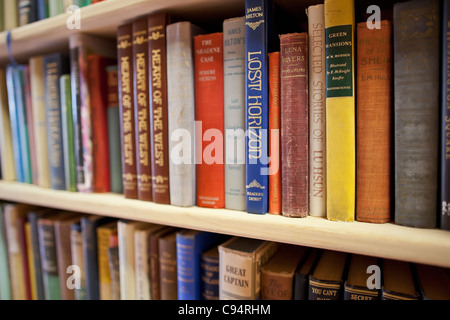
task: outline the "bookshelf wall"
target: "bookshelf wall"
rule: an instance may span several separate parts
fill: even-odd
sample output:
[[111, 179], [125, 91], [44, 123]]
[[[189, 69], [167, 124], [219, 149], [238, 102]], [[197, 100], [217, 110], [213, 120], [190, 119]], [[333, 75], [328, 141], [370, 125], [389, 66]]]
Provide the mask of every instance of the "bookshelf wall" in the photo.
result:
[[[110, 194], [87, 194], [43, 189], [35, 186], [11, 182], [0, 182], [0, 199], [86, 213], [94, 214], [227, 234], [320, 248], [428, 264], [450, 268], [450, 232], [434, 229], [419, 229], [404, 227], [390, 223], [379, 225], [359, 222], [345, 223], [332, 222], [322, 218], [309, 217], [302, 219], [292, 219], [267, 214], [263, 216], [222, 209], [210, 209], [195, 207], [184, 208], [126, 199], [122, 195]], [[117, 26], [125, 22], [153, 12], [164, 11], [202, 25], [219, 26], [225, 18], [242, 15], [244, 7], [244, 0], [126, 0], [107, 0], [81, 9], [81, 30], [69, 30], [66, 25], [67, 16], [63, 15], [50, 18], [17, 28], [12, 31], [12, 53], [18, 62], [25, 61], [31, 56], [61, 50], [68, 50], [68, 36], [72, 33], [88, 33], [115, 38]], [[290, 8], [300, 16], [304, 16], [304, 8], [318, 1], [279, 0], [278, 3], [285, 8]], [[5, 31], [0, 36], [0, 66], [6, 65], [9, 61]], [[363, 7], [367, 1], [357, 1], [358, 6]]]

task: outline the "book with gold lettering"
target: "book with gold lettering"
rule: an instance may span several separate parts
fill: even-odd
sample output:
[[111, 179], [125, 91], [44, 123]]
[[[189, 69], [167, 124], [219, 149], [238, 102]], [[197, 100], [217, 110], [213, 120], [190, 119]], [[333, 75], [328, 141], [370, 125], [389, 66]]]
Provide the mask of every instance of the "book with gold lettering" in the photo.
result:
[[392, 26], [389, 20], [380, 21], [382, 29], [369, 29], [366, 22], [358, 23], [357, 28], [357, 66], [358, 74], [356, 80], [357, 93], [356, 97], [357, 101], [357, 173], [356, 218], [359, 221], [375, 223], [384, 223], [391, 220], [391, 192], [392, 108], [393, 87], [392, 82]]
[[381, 300], [419, 300], [420, 296], [419, 291], [411, 263], [405, 261], [401, 261], [389, 259], [383, 259], [381, 264], [382, 268], [382, 277]]
[[[377, 285], [381, 285], [381, 273], [379, 278], [372, 281], [371, 276], [374, 269], [376, 272], [380, 271], [380, 264], [377, 258], [369, 256], [352, 254], [349, 260], [349, 269], [346, 282], [345, 280], [343, 300], [380, 300], [381, 287], [377, 288]], [[375, 287], [372, 288], [368, 288], [368, 282]], [[375, 272], [375, 278], [377, 275]]]
[[327, 219], [337, 221], [354, 221], [355, 215], [356, 162], [355, 109], [354, 71], [354, 31], [355, 27], [354, 6], [354, 0], [325, 0], [324, 6], [325, 14], [325, 40], [327, 81], [326, 96], [326, 119], [327, 205]]
[[308, 16], [309, 70], [309, 153], [309, 186], [310, 190], [309, 199], [309, 214], [312, 216], [326, 216], [326, 196], [327, 192], [326, 183], [326, 81], [325, 58], [325, 39], [324, 4], [318, 4], [308, 7], [307, 12]]
[[224, 208], [225, 204], [224, 175], [224, 153], [223, 138], [224, 126], [223, 55], [223, 32], [212, 33], [194, 36], [194, 68], [195, 106], [195, 121], [202, 126], [196, 132], [197, 136], [195, 145], [196, 151], [196, 200], [197, 206], [203, 207]]
[[169, 172], [168, 129], [167, 72], [166, 27], [171, 21], [171, 17], [165, 13], [159, 13], [148, 16], [148, 42], [149, 66], [150, 122], [151, 167], [152, 177], [152, 198], [155, 203], [170, 204]]
[[219, 246], [219, 296], [219, 300], [255, 300], [260, 298], [261, 290], [261, 269], [274, 254], [278, 248], [278, 244], [274, 242], [238, 237], [234, 237]]

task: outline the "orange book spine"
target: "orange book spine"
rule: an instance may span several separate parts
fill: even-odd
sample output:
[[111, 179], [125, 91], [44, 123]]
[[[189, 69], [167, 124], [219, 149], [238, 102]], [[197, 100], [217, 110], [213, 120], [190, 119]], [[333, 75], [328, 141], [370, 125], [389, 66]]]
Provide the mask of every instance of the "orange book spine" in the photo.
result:
[[223, 69], [223, 33], [214, 33], [194, 37], [194, 72], [195, 95], [196, 105], [195, 116], [197, 123], [196, 153], [197, 185], [197, 205], [203, 207], [224, 208], [225, 202], [224, 179], [224, 146], [223, 142], [224, 120]]
[[357, 68], [358, 72], [357, 79], [357, 188], [356, 217], [358, 221], [377, 223], [384, 223], [390, 221], [391, 178], [391, 174], [392, 90], [392, 29], [390, 21], [382, 21], [381, 29], [368, 29], [365, 22], [358, 25], [357, 32], [358, 39], [357, 46]]
[[280, 131], [281, 127], [280, 108], [280, 52], [273, 52], [269, 54], [269, 133], [270, 149], [271, 169], [274, 170], [270, 172], [269, 181], [269, 213], [279, 215], [281, 214], [281, 174]]

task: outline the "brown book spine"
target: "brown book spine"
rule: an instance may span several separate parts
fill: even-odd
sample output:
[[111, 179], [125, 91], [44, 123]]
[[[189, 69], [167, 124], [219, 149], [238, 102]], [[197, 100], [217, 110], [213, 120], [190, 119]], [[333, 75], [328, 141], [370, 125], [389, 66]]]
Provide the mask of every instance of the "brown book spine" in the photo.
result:
[[73, 264], [72, 261], [71, 238], [70, 239], [71, 222], [68, 223], [64, 221], [56, 221], [54, 227], [58, 267], [59, 280], [62, 300], [75, 300], [75, 290], [70, 289], [67, 285], [66, 280], [71, 275], [67, 273], [67, 268]]
[[166, 236], [159, 239], [159, 253], [160, 275], [160, 296], [161, 300], [178, 300], [177, 289], [177, 263], [176, 232], [172, 232]]
[[357, 66], [358, 72], [356, 86], [357, 84], [357, 182], [356, 217], [358, 221], [374, 223], [384, 223], [390, 221], [391, 177], [391, 164], [392, 100], [392, 29], [390, 21], [381, 21], [381, 29], [369, 29], [365, 22], [357, 25]]
[[142, 18], [132, 22], [133, 36], [133, 52], [134, 74], [134, 102], [135, 114], [136, 154], [138, 199], [146, 201], [152, 201], [152, 189], [151, 160], [150, 131], [149, 89], [148, 43], [147, 18]]
[[151, 300], [161, 300], [160, 289], [160, 277], [159, 244], [159, 239], [170, 231], [172, 229], [169, 227], [167, 227], [155, 233], [150, 234], [149, 241], [150, 268], [150, 282]]
[[134, 72], [132, 38], [132, 24], [127, 24], [119, 27], [117, 32], [118, 54], [119, 97], [120, 119], [121, 131], [123, 182], [123, 190], [125, 198], [137, 199], [136, 155], [135, 144], [134, 102], [133, 76]]
[[162, 204], [170, 204], [169, 173], [168, 131], [168, 115], [167, 82], [166, 27], [170, 20], [168, 15], [163, 13], [148, 16], [148, 42], [149, 64], [150, 115], [151, 116], [150, 125], [151, 161], [152, 183], [152, 196], [154, 202]]
[[294, 33], [280, 35], [281, 75], [281, 126], [282, 182], [282, 215], [289, 217], [307, 217], [309, 210], [309, 128], [308, 65], [308, 42], [307, 33]]

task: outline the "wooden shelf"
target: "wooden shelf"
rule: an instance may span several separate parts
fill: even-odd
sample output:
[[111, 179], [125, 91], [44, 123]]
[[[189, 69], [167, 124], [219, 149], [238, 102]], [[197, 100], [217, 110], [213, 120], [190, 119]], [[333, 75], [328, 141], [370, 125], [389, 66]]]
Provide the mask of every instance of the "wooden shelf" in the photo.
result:
[[185, 208], [126, 199], [122, 195], [112, 194], [86, 194], [52, 190], [14, 182], [0, 182], [0, 199], [7, 201], [17, 202], [72, 211], [167, 225], [184, 228], [208, 231], [226, 234], [293, 244], [401, 260], [445, 267], [450, 267], [450, 232], [436, 229], [418, 229], [389, 224], [381, 225], [357, 222], [349, 223], [333, 222], [323, 218], [311, 217], [300, 219], [295, 219], [271, 215], [256, 215], [243, 212], [220, 209], [211, 209], [195, 207]]

